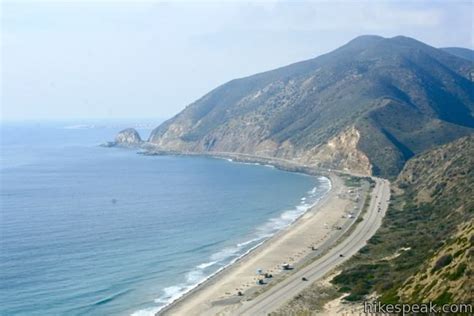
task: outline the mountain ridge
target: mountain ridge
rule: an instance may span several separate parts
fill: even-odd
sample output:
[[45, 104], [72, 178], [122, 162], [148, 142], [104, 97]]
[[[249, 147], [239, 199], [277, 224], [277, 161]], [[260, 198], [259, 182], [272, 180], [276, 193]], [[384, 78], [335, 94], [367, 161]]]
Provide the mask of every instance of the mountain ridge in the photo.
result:
[[474, 50], [466, 48], [460, 47], [442, 47], [440, 49], [458, 57], [471, 61], [474, 61]]
[[472, 133], [474, 129], [474, 85], [470, 79], [474, 69], [474, 63], [407, 37], [399, 36], [389, 38], [371, 35], [358, 37], [337, 49], [321, 56], [251, 76], [232, 80], [216, 88], [188, 106], [181, 112], [155, 129], [147, 141], [157, 149], [187, 152], [234, 152], [289, 159], [302, 163], [323, 167], [342, 169], [388, 177], [394, 177], [412, 155]]

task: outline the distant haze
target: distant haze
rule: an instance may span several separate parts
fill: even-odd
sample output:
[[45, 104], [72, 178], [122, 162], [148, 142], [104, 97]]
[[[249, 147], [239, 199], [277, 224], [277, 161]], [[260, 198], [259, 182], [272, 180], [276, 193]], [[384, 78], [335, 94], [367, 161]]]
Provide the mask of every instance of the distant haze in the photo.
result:
[[313, 57], [331, 51], [360, 34], [374, 34], [389, 37], [401, 34], [415, 38], [435, 47], [462, 47], [473, 48], [473, 5], [471, 1], [406, 1], [310, 2], [262, 1], [254, 3], [231, 1], [186, 2], [178, 1], [173, 3], [160, 1], [126, 2], [98, 1], [70, 2], [2, 1], [1, 8], [1, 120], [120, 118], [165, 118], [174, 115], [187, 105], [217, 86], [235, 78], [249, 75]]

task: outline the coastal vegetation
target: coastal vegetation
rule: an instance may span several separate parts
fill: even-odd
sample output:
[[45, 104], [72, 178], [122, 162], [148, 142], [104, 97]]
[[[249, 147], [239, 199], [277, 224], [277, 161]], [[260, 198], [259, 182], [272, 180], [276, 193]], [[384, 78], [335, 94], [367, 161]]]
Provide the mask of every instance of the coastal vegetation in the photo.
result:
[[295, 160], [300, 163], [323, 167], [377, 175], [394, 179], [402, 169], [407, 160], [422, 152], [472, 133], [474, 126], [474, 87], [471, 74], [474, 70], [473, 61], [455, 56], [452, 49], [445, 50], [437, 49], [411, 38], [400, 36], [389, 38], [374, 36], [361, 36], [334, 51], [319, 57], [248, 77], [233, 80], [216, 88], [155, 129], [147, 141], [158, 150], [207, 153], [218, 152], [244, 153], [258, 156], [275, 157]]
[[[411, 38], [400, 36], [389, 38], [374, 36], [361, 36], [328, 54], [274, 70], [231, 81], [218, 87], [188, 106], [180, 113], [153, 130], [147, 142], [139, 145], [150, 154], [174, 153], [217, 156], [240, 161], [260, 161], [286, 170], [310, 173], [340, 171], [347, 187], [357, 189], [367, 180], [373, 188], [374, 179], [344, 175], [344, 172], [368, 176], [373, 175], [390, 179], [392, 191], [390, 204], [381, 227], [360, 251], [340, 267], [340, 272], [325, 289], [326, 296], [314, 295], [322, 284], [315, 284], [299, 294], [286, 307], [293, 313], [307, 313], [322, 305], [320, 301], [341, 296], [347, 302], [356, 302], [375, 296], [385, 303], [420, 303], [428, 299], [439, 303], [472, 301], [469, 281], [473, 274], [473, 212], [474, 93], [472, 51], [453, 48], [437, 49]], [[366, 199], [365, 210], [370, 200]]]
[[[472, 308], [453, 315], [474, 315], [474, 0], [442, 1], [284, 1], [22, 1], [6, 0], [0, 3], [2, 44], [0, 134], [0, 315], [99, 315], [210, 316], [239, 315], [272, 316], [429, 314], [416, 307], [433, 304]], [[416, 34], [421, 40], [397, 34]]]
[[[342, 266], [342, 271], [332, 279], [333, 287], [328, 291], [333, 299], [342, 295], [345, 301], [356, 302], [362, 301], [370, 295], [375, 295], [384, 303], [420, 303], [431, 301], [439, 304], [472, 302], [472, 278], [474, 274], [474, 199], [474, 167], [474, 136], [471, 135], [419, 155], [409, 160], [393, 185], [392, 199], [382, 226], [359, 253]], [[316, 284], [297, 297], [285, 307], [298, 306], [301, 312], [312, 310], [316, 303], [312, 299], [310, 293], [321, 284]]]
[[349, 176], [345, 177], [344, 178], [344, 182], [347, 187], [360, 187], [361, 185], [362, 178], [358, 177]]

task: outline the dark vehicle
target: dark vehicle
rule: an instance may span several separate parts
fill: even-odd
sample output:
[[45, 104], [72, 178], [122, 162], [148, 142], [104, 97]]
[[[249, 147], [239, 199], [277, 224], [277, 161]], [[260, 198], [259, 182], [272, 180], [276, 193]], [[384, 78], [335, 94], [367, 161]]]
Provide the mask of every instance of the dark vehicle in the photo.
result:
[[302, 281], [307, 281], [309, 280], [305, 277], [302, 277]]

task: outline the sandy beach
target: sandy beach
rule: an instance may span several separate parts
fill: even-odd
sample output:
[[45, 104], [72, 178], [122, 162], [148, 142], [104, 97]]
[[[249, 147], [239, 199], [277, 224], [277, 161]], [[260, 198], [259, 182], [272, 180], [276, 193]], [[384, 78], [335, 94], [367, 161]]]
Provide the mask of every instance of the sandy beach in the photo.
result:
[[[332, 187], [328, 194], [294, 223], [268, 240], [263, 244], [235, 263], [202, 284], [195, 289], [160, 312], [159, 315], [205, 315], [226, 314], [236, 308], [241, 300], [247, 299], [257, 292], [275, 283], [291, 272], [282, 270], [282, 263], [288, 263], [296, 267], [316, 256], [321, 247], [336, 240], [355, 220], [347, 217], [347, 213], [361, 207], [363, 201], [356, 202], [354, 191], [349, 194], [349, 190], [344, 184], [343, 178], [331, 173], [330, 178]], [[265, 279], [256, 272], [260, 269], [274, 277]], [[262, 285], [257, 284], [259, 279], [263, 279], [266, 284]], [[242, 295], [238, 295], [240, 291]]]

